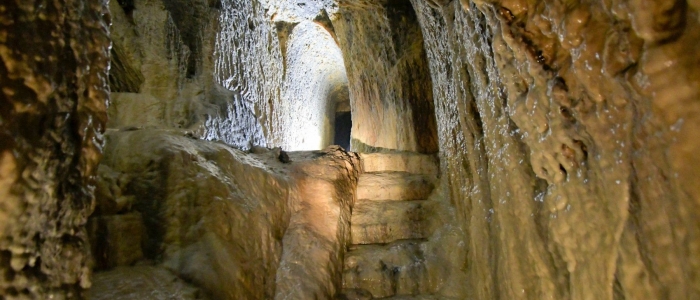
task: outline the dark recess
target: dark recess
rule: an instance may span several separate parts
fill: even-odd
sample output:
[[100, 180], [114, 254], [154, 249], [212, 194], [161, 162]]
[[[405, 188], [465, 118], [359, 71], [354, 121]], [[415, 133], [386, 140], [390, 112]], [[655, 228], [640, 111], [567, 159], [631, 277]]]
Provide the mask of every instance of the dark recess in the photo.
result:
[[342, 147], [347, 151], [350, 147], [350, 139], [352, 124], [351, 112], [337, 112], [335, 119], [335, 131], [334, 144], [338, 145]]
[[118, 0], [117, 3], [121, 6], [124, 11], [126, 15], [131, 15], [132, 11], [135, 9], [134, 0]]

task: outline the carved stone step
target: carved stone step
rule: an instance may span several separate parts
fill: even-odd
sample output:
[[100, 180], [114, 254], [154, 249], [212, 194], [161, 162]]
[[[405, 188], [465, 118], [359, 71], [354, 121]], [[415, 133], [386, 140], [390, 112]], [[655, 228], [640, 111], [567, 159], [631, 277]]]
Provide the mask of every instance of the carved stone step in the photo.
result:
[[399, 296], [398, 296], [383, 298], [385, 300], [438, 300], [443, 298], [431, 295], [419, 295], [411, 296], [401, 295]]
[[96, 272], [92, 278], [92, 287], [86, 291], [87, 295], [86, 299], [97, 300], [121, 300], [144, 299], [172, 299], [191, 300], [198, 299], [202, 300], [206, 299], [201, 290], [180, 279], [165, 268], [153, 266], [142, 265], [128, 267], [122, 266], [106, 271], [100, 272]]
[[426, 175], [418, 175], [401, 172], [393, 172], [389, 173], [365, 173], [360, 176], [357, 189], [357, 199], [364, 200], [394, 201], [401, 200], [415, 200], [426, 199], [434, 189], [435, 181], [434, 177]]
[[[372, 297], [371, 293], [365, 290], [359, 289], [343, 289], [340, 294], [336, 298], [336, 300], [372, 300], [377, 298]], [[398, 295], [400, 296], [395, 296], [380, 298], [386, 300], [462, 300], [442, 297], [431, 295]]]
[[427, 234], [427, 228], [425, 220], [429, 210], [427, 201], [363, 201], [357, 203], [353, 209], [351, 219], [351, 244], [382, 244], [403, 239], [418, 239], [425, 238]]
[[346, 254], [345, 259], [343, 278], [343, 288], [349, 291], [367, 291], [375, 298], [380, 298], [399, 295], [417, 295], [427, 293], [429, 289], [428, 273], [425, 265], [421, 240], [403, 240], [386, 245], [366, 245], [356, 246]]
[[405, 172], [415, 174], [425, 174], [434, 176], [438, 176], [438, 166], [436, 156], [416, 153], [361, 153], [360, 155], [364, 172], [368, 173], [383, 172]]

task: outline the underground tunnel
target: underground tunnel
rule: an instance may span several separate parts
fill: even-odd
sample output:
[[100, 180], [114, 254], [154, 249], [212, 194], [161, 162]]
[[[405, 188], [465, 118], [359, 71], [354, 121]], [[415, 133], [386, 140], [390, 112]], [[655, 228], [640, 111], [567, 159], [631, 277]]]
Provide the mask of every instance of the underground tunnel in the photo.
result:
[[697, 0], [511, 1], [457, 0], [6, 0], [0, 4], [0, 299], [406, 299], [602, 299], [700, 299], [700, 138], [700, 4]]

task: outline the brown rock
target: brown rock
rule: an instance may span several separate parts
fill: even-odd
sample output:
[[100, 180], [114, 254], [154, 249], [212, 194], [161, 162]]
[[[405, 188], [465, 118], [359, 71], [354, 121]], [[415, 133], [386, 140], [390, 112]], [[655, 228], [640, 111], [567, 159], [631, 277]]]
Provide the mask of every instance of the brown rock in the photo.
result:
[[99, 216], [91, 218], [90, 225], [90, 235], [94, 258], [98, 269], [106, 269], [118, 266], [126, 266], [131, 265], [144, 258], [142, 247], [146, 238], [146, 231], [141, 213], [135, 212], [126, 214], [120, 215]]

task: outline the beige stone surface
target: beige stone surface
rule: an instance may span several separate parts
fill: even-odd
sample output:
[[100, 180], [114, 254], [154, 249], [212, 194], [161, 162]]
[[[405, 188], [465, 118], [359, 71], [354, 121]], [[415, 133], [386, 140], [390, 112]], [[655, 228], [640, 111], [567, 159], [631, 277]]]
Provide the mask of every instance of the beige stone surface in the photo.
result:
[[290, 204], [293, 212], [283, 240], [283, 253], [277, 273], [275, 299], [321, 299], [334, 297], [342, 287], [342, 273], [345, 248], [350, 239], [350, 207], [355, 200], [355, 193], [359, 168], [359, 161], [356, 154], [349, 154], [332, 145], [323, 151], [289, 153], [289, 157], [292, 162], [291, 175], [296, 185], [292, 191], [297, 195]]
[[[357, 190], [357, 200], [352, 210], [351, 227], [351, 245], [345, 256], [343, 276], [343, 289], [338, 299], [367, 299], [390, 298], [394, 296], [418, 297], [431, 295], [440, 289], [445, 274], [452, 271], [446, 260], [441, 260], [445, 253], [435, 249], [441, 245], [428, 239], [434, 236], [438, 237], [444, 233], [433, 231], [442, 226], [442, 221], [435, 218], [445, 207], [435, 200], [444, 199], [440, 193], [433, 193], [435, 186], [439, 184], [437, 161], [436, 156], [407, 152], [391, 152], [387, 153], [359, 153], [364, 172], [360, 175]], [[450, 295], [459, 294], [452, 291]]]
[[360, 178], [358, 183], [357, 198], [362, 200], [381, 201], [421, 200], [426, 199], [433, 189], [435, 180], [432, 176], [420, 175], [416, 175], [400, 172], [386, 172], [384, 173], [364, 173]]
[[432, 82], [423, 45], [423, 37], [413, 9], [408, 1], [338, 1], [339, 5], [338, 12], [331, 18], [337, 41], [343, 53], [348, 78], [353, 121], [351, 150], [357, 152], [375, 152], [389, 149], [425, 153], [434, 153], [438, 151], [437, 130], [434, 111]]
[[88, 291], [86, 299], [90, 300], [132, 300], [136, 299], [143, 300], [184, 300], [207, 299], [199, 289], [185, 282], [169, 271], [166, 268], [143, 265], [144, 266], [124, 267], [119, 267], [109, 271], [99, 272], [94, 275], [94, 283], [92, 289]]
[[[235, 87], [228, 85], [232, 71], [222, 66], [231, 63], [229, 53], [224, 54], [220, 52], [228, 42], [233, 43], [223, 29], [236, 22], [223, 15], [234, 5], [241, 9], [245, 5], [248, 13], [256, 13], [248, 2], [226, 3], [226, 7], [208, 0], [159, 1], [131, 0], [109, 2], [112, 23], [110, 29], [113, 43], [110, 82], [113, 97], [110, 102], [108, 128], [175, 128], [190, 131], [192, 135], [210, 140], [220, 140], [245, 149], [255, 144], [266, 144], [260, 116], [256, 114], [255, 99], [244, 99], [244, 87], [260, 84], [253, 78], [241, 82]], [[235, 63], [237, 72], [243, 69], [243, 64]], [[248, 98], [259, 95], [256, 93], [247, 93]], [[266, 59], [251, 55], [250, 59]], [[262, 26], [257, 29], [271, 30], [267, 27]]]
[[[195, 139], [175, 130], [144, 129], [130, 130], [109, 130], [103, 164], [130, 181], [121, 194], [135, 197], [132, 208], [143, 216], [147, 238], [143, 247], [144, 256], [197, 286], [213, 299], [289, 299], [329, 298], [337, 293], [341, 285], [342, 261], [345, 243], [350, 239], [349, 208], [353, 202], [359, 164], [358, 157], [333, 147], [323, 151], [288, 153], [276, 149], [256, 148], [256, 153], [247, 153], [224, 144]], [[122, 215], [96, 217], [97, 220], [121, 220]], [[107, 245], [106, 251], [119, 251], [119, 246]]]
[[131, 212], [126, 214], [97, 216], [90, 219], [88, 226], [92, 250], [92, 255], [95, 262], [95, 269], [105, 269], [120, 266], [126, 266], [131, 265], [144, 258], [143, 249], [144, 243], [147, 237], [142, 215], [137, 212]]
[[439, 176], [439, 168], [435, 155], [426, 155], [417, 153], [405, 152], [398, 152], [396, 153], [359, 153], [362, 161], [363, 172], [369, 173], [380, 172], [405, 172], [415, 174], [422, 174], [435, 176]]
[[[0, 299], [80, 299], [95, 278], [92, 292], [111, 298], [163, 297], [232, 299], [367, 299], [389, 296], [393, 299], [700, 299], [700, 101], [700, 1], [692, 0], [527, 1], [523, 0], [317, 0], [115, 0], [8, 1], [0, 3]], [[364, 153], [359, 157], [336, 148], [294, 154], [264, 146], [327, 145], [330, 137], [334, 101], [353, 112], [352, 149]], [[92, 245], [98, 274], [91, 278], [89, 250]], [[103, 145], [104, 125], [111, 128]], [[107, 150], [98, 170], [102, 146]]]
[[353, 207], [351, 223], [352, 239], [351, 240], [353, 244], [363, 244], [386, 243], [401, 239], [418, 239], [427, 237], [428, 233], [428, 227], [425, 219], [431, 216], [430, 204], [425, 201], [418, 200], [416, 201], [363, 201], [358, 203]]
[[465, 272], [465, 299], [691, 299], [700, 297], [699, 255], [700, 231], [697, 183], [695, 156], [687, 155], [697, 142], [697, 129], [698, 69], [698, 26], [697, 11], [688, 8], [685, 1], [459, 1], [445, 2], [413, 0], [423, 32], [433, 82], [443, 176], [449, 183], [449, 203], [454, 207], [457, 224], [462, 227], [467, 256], [455, 261]]
[[360, 289], [370, 292], [373, 297], [380, 298], [398, 295], [418, 295], [430, 292], [428, 272], [422, 248], [422, 240], [407, 240], [399, 241], [385, 245], [362, 245], [352, 246], [345, 257], [343, 284], [343, 289]]

